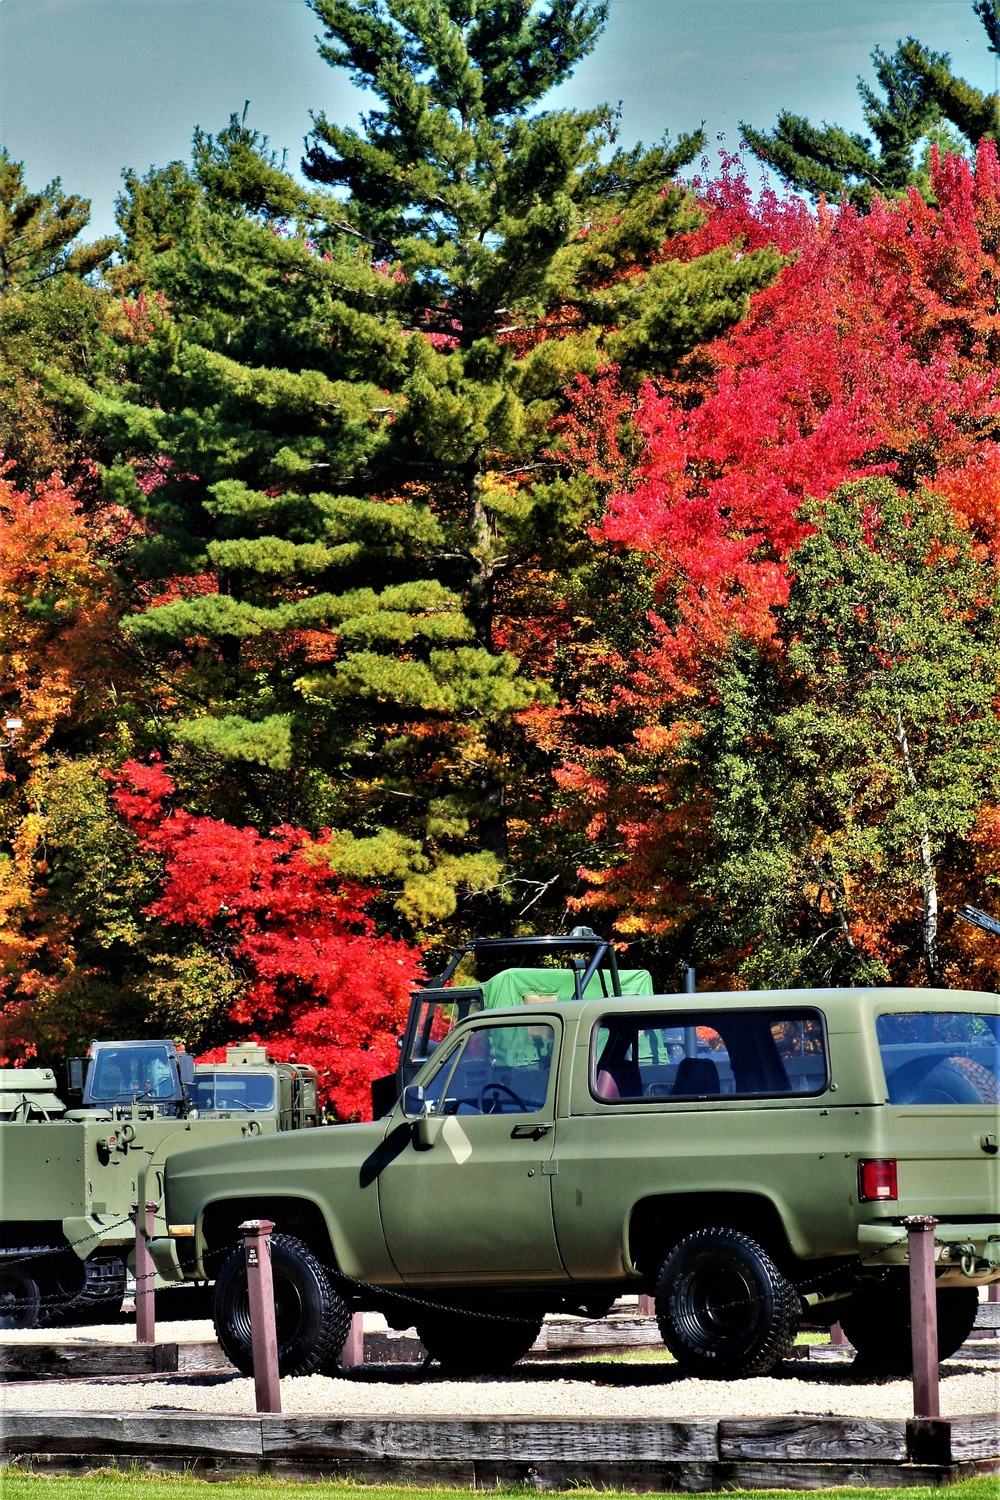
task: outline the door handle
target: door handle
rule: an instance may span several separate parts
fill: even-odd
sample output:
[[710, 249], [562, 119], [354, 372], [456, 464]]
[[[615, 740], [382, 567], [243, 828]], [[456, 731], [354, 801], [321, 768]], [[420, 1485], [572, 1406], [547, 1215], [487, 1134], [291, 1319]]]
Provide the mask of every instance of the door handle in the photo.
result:
[[554, 1127], [548, 1123], [536, 1123], [532, 1124], [519, 1124], [514, 1126], [510, 1134], [512, 1139], [528, 1139], [537, 1140], [550, 1131]]

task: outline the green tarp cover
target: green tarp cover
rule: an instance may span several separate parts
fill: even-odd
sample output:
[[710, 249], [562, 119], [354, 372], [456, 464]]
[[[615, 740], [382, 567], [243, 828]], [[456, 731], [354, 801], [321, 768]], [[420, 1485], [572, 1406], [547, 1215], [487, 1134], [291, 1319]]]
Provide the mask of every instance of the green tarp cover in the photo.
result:
[[[501, 971], [482, 985], [485, 1009], [522, 1005], [525, 995], [570, 1000], [574, 998], [574, 974], [570, 971], [551, 968], [509, 968]], [[623, 995], [651, 995], [655, 993], [651, 976], [647, 970], [618, 970]], [[585, 999], [599, 999], [612, 993], [610, 975], [604, 970], [604, 990], [600, 972], [594, 975], [585, 992]]]

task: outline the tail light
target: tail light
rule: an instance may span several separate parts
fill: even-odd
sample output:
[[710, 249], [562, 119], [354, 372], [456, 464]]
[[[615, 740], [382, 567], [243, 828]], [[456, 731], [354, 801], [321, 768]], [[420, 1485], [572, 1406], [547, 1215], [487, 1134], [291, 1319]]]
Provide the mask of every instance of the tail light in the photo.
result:
[[863, 1160], [858, 1163], [859, 1202], [884, 1201], [894, 1201], [898, 1199], [897, 1180], [897, 1162], [893, 1159]]

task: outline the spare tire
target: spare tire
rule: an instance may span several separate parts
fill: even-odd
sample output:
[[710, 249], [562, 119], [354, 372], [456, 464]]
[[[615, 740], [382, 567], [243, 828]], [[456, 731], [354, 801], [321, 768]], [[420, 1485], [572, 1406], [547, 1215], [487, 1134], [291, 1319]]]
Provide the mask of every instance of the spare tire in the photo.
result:
[[[310, 1375], [331, 1358], [336, 1359], [346, 1339], [351, 1320], [350, 1308], [334, 1287], [327, 1269], [303, 1242], [294, 1237], [275, 1232], [270, 1239], [278, 1354], [279, 1376]], [[241, 1243], [224, 1263], [216, 1279], [213, 1315], [218, 1342], [227, 1357], [243, 1374], [253, 1374], [252, 1336], [245, 1250]]]
[[729, 1227], [703, 1228], [681, 1239], [664, 1263], [656, 1286], [655, 1307], [661, 1336], [685, 1373], [705, 1378], [730, 1379], [765, 1374], [782, 1361], [793, 1342], [801, 1314], [801, 1302], [797, 1292], [764, 1249], [748, 1235]]
[[994, 1102], [994, 1098], [983, 1092], [976, 1074], [983, 1075], [990, 1085], [995, 1081], [988, 1071], [960, 1056], [940, 1058], [932, 1056], [921, 1056], [901, 1066], [888, 1076], [889, 1100], [893, 1105], [974, 1104]]

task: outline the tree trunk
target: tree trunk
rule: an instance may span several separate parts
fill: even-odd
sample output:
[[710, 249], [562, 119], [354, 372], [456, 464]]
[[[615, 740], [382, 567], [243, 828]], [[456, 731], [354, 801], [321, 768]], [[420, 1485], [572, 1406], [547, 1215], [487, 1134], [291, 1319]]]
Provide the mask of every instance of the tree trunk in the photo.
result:
[[493, 620], [495, 571], [492, 550], [493, 539], [489, 519], [482, 492], [482, 472], [477, 464], [469, 466], [466, 474], [467, 520], [469, 551], [472, 561], [471, 575], [469, 580], [467, 612], [475, 630], [477, 643], [488, 651], [493, 651], [492, 628]]
[[[921, 932], [924, 963], [929, 983], [934, 986], [941, 986], [943, 982], [937, 943], [938, 929], [938, 895], [936, 885], [936, 873], [930, 834], [926, 819], [921, 817], [918, 844], [918, 856], [922, 893], [922, 917]], [[913, 793], [918, 796], [919, 788], [915, 775], [901, 709], [896, 707], [896, 734], [907, 779]]]

